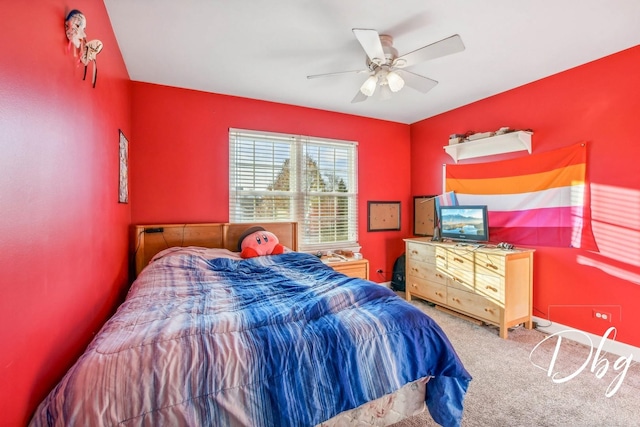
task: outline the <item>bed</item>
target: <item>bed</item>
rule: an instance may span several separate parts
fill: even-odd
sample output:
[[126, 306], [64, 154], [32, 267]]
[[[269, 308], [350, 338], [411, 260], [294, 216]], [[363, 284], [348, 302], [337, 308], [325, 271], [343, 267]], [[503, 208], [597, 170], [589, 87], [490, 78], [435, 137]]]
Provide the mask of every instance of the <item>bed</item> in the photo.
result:
[[243, 259], [236, 253], [238, 237], [253, 224], [214, 224], [175, 224], [135, 226], [132, 234], [136, 279], [122, 305], [96, 336], [87, 349], [37, 409], [31, 421], [32, 426], [112, 425], [135, 426], [292, 426], [387, 425], [424, 409], [425, 405], [436, 422], [444, 426], [460, 425], [464, 397], [471, 379], [441, 328], [430, 318], [383, 286], [336, 272], [313, 255], [297, 252], [296, 223], [260, 224], [276, 235], [288, 250], [283, 254]]

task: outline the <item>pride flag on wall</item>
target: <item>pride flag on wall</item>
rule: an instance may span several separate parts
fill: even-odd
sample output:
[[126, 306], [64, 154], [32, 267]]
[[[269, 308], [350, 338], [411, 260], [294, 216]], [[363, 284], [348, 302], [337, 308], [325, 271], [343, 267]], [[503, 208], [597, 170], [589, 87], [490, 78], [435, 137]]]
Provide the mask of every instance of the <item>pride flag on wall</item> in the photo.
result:
[[586, 190], [586, 144], [580, 143], [565, 148], [505, 161], [464, 165], [446, 165], [445, 191], [454, 191], [459, 205], [487, 205], [489, 214], [490, 240], [497, 242], [504, 241], [512, 244], [569, 247], [579, 247], [595, 250], [595, 242], [591, 231], [588, 198]]

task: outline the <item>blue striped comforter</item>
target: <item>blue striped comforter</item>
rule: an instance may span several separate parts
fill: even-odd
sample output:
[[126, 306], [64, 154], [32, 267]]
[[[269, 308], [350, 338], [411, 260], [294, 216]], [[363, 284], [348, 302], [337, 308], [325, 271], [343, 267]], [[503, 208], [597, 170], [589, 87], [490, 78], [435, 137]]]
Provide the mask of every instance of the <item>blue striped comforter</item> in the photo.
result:
[[409, 382], [428, 375], [434, 377], [427, 383], [427, 405], [433, 418], [442, 425], [459, 425], [463, 400], [470, 378], [442, 330], [433, 320], [383, 286], [337, 273], [312, 256], [296, 252], [242, 260], [208, 257], [178, 250], [151, 263], [133, 284], [127, 299], [97, 335], [83, 355], [39, 407], [31, 425], [94, 425], [311, 426], [397, 389]]

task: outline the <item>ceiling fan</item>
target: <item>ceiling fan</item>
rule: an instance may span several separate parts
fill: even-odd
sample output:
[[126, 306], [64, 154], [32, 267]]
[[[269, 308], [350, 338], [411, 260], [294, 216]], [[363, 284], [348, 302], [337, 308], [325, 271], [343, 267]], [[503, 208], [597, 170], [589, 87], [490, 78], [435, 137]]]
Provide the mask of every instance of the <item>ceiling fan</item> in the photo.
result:
[[424, 61], [463, 51], [465, 47], [459, 35], [454, 35], [400, 56], [393, 46], [393, 38], [388, 35], [381, 35], [375, 30], [353, 28], [353, 32], [366, 54], [366, 69], [313, 75], [306, 76], [310, 79], [350, 73], [366, 73], [370, 75], [364, 82], [351, 102], [355, 103], [364, 101], [374, 94], [379, 85], [381, 99], [389, 99], [392, 92], [397, 92], [406, 85], [425, 94], [439, 83], [435, 80], [410, 72], [406, 68]]

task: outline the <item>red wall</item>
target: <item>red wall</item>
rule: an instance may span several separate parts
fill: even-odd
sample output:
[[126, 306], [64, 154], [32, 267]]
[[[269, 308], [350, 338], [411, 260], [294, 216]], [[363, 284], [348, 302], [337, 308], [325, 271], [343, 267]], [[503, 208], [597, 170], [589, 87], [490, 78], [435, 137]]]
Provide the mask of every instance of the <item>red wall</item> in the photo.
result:
[[[593, 229], [599, 248], [599, 254], [581, 250], [538, 247], [534, 257], [534, 315], [599, 335], [611, 326], [616, 326], [618, 334], [616, 340], [640, 347], [640, 251], [640, 179], [638, 173], [640, 146], [635, 136], [640, 108], [640, 46], [622, 52], [414, 124], [411, 128], [411, 147], [412, 193], [417, 194], [440, 193], [442, 188], [442, 164], [454, 162], [442, 151], [450, 134], [456, 133], [493, 131], [505, 125], [515, 129], [533, 129], [533, 153], [547, 151], [584, 141], [588, 142], [588, 180], [591, 186]], [[612, 324], [593, 317], [594, 308], [613, 314]], [[479, 158], [460, 162], [482, 162], [523, 155], [514, 153], [490, 158]], [[431, 165], [430, 169], [423, 167], [426, 161]]]
[[[381, 282], [390, 280], [393, 261], [403, 252], [403, 238], [411, 232], [410, 218], [411, 210], [409, 159], [409, 126], [401, 124], [293, 106], [141, 83], [133, 83], [133, 110], [135, 114], [132, 149], [132, 219], [134, 223], [203, 222], [228, 221], [228, 144], [228, 131], [229, 127], [298, 134], [358, 141], [359, 209], [359, 238], [363, 255], [370, 261], [371, 279]], [[402, 231], [367, 233], [367, 203], [371, 200], [402, 201]], [[383, 275], [375, 274], [377, 268], [386, 271]]]
[[[128, 280], [127, 258], [130, 209], [129, 204], [118, 204], [118, 128], [130, 134], [130, 83], [102, 1], [77, 0], [72, 4], [55, 0], [34, 0], [27, 2], [3, 2], [0, 48], [0, 172], [0, 389], [0, 425], [14, 426], [25, 425], [35, 408], [83, 350], [112, 310]], [[96, 89], [92, 89], [90, 81], [82, 81], [82, 67], [77, 68], [73, 56], [67, 52], [64, 20], [69, 6], [82, 10], [88, 19], [88, 36], [104, 41], [105, 48], [99, 56], [99, 76]]]
[[[640, 256], [640, 180], [634, 167], [640, 154], [633, 137], [640, 106], [640, 47], [621, 53], [410, 126], [286, 105], [130, 82], [102, 1], [77, 0], [73, 5], [57, 0], [6, 3], [0, 43], [0, 144], [0, 250], [0, 425], [24, 425], [37, 405], [73, 363], [122, 297], [128, 278], [128, 227], [131, 223], [228, 221], [228, 127], [302, 134], [359, 141], [360, 242], [373, 270], [384, 269], [384, 276], [372, 275], [375, 281], [389, 281], [392, 263], [403, 250], [402, 238], [411, 234], [411, 195], [438, 193], [441, 188], [441, 165], [452, 161], [441, 151], [450, 133], [493, 130], [503, 126], [534, 129], [534, 151], [540, 152], [587, 140], [590, 148], [589, 178], [592, 186], [594, 229], [601, 252], [538, 247], [535, 258], [534, 314], [600, 335], [609, 325], [591, 318], [591, 307], [607, 306], [618, 329], [618, 340], [639, 346]], [[81, 9], [87, 17], [89, 38], [98, 38], [106, 44], [98, 59], [100, 69], [97, 87], [93, 90], [67, 50], [62, 21], [71, 7]], [[400, 200], [402, 204], [402, 232], [366, 232], [366, 213], [368, 200]], [[118, 129], [122, 129], [130, 140], [131, 204], [118, 204]]]

